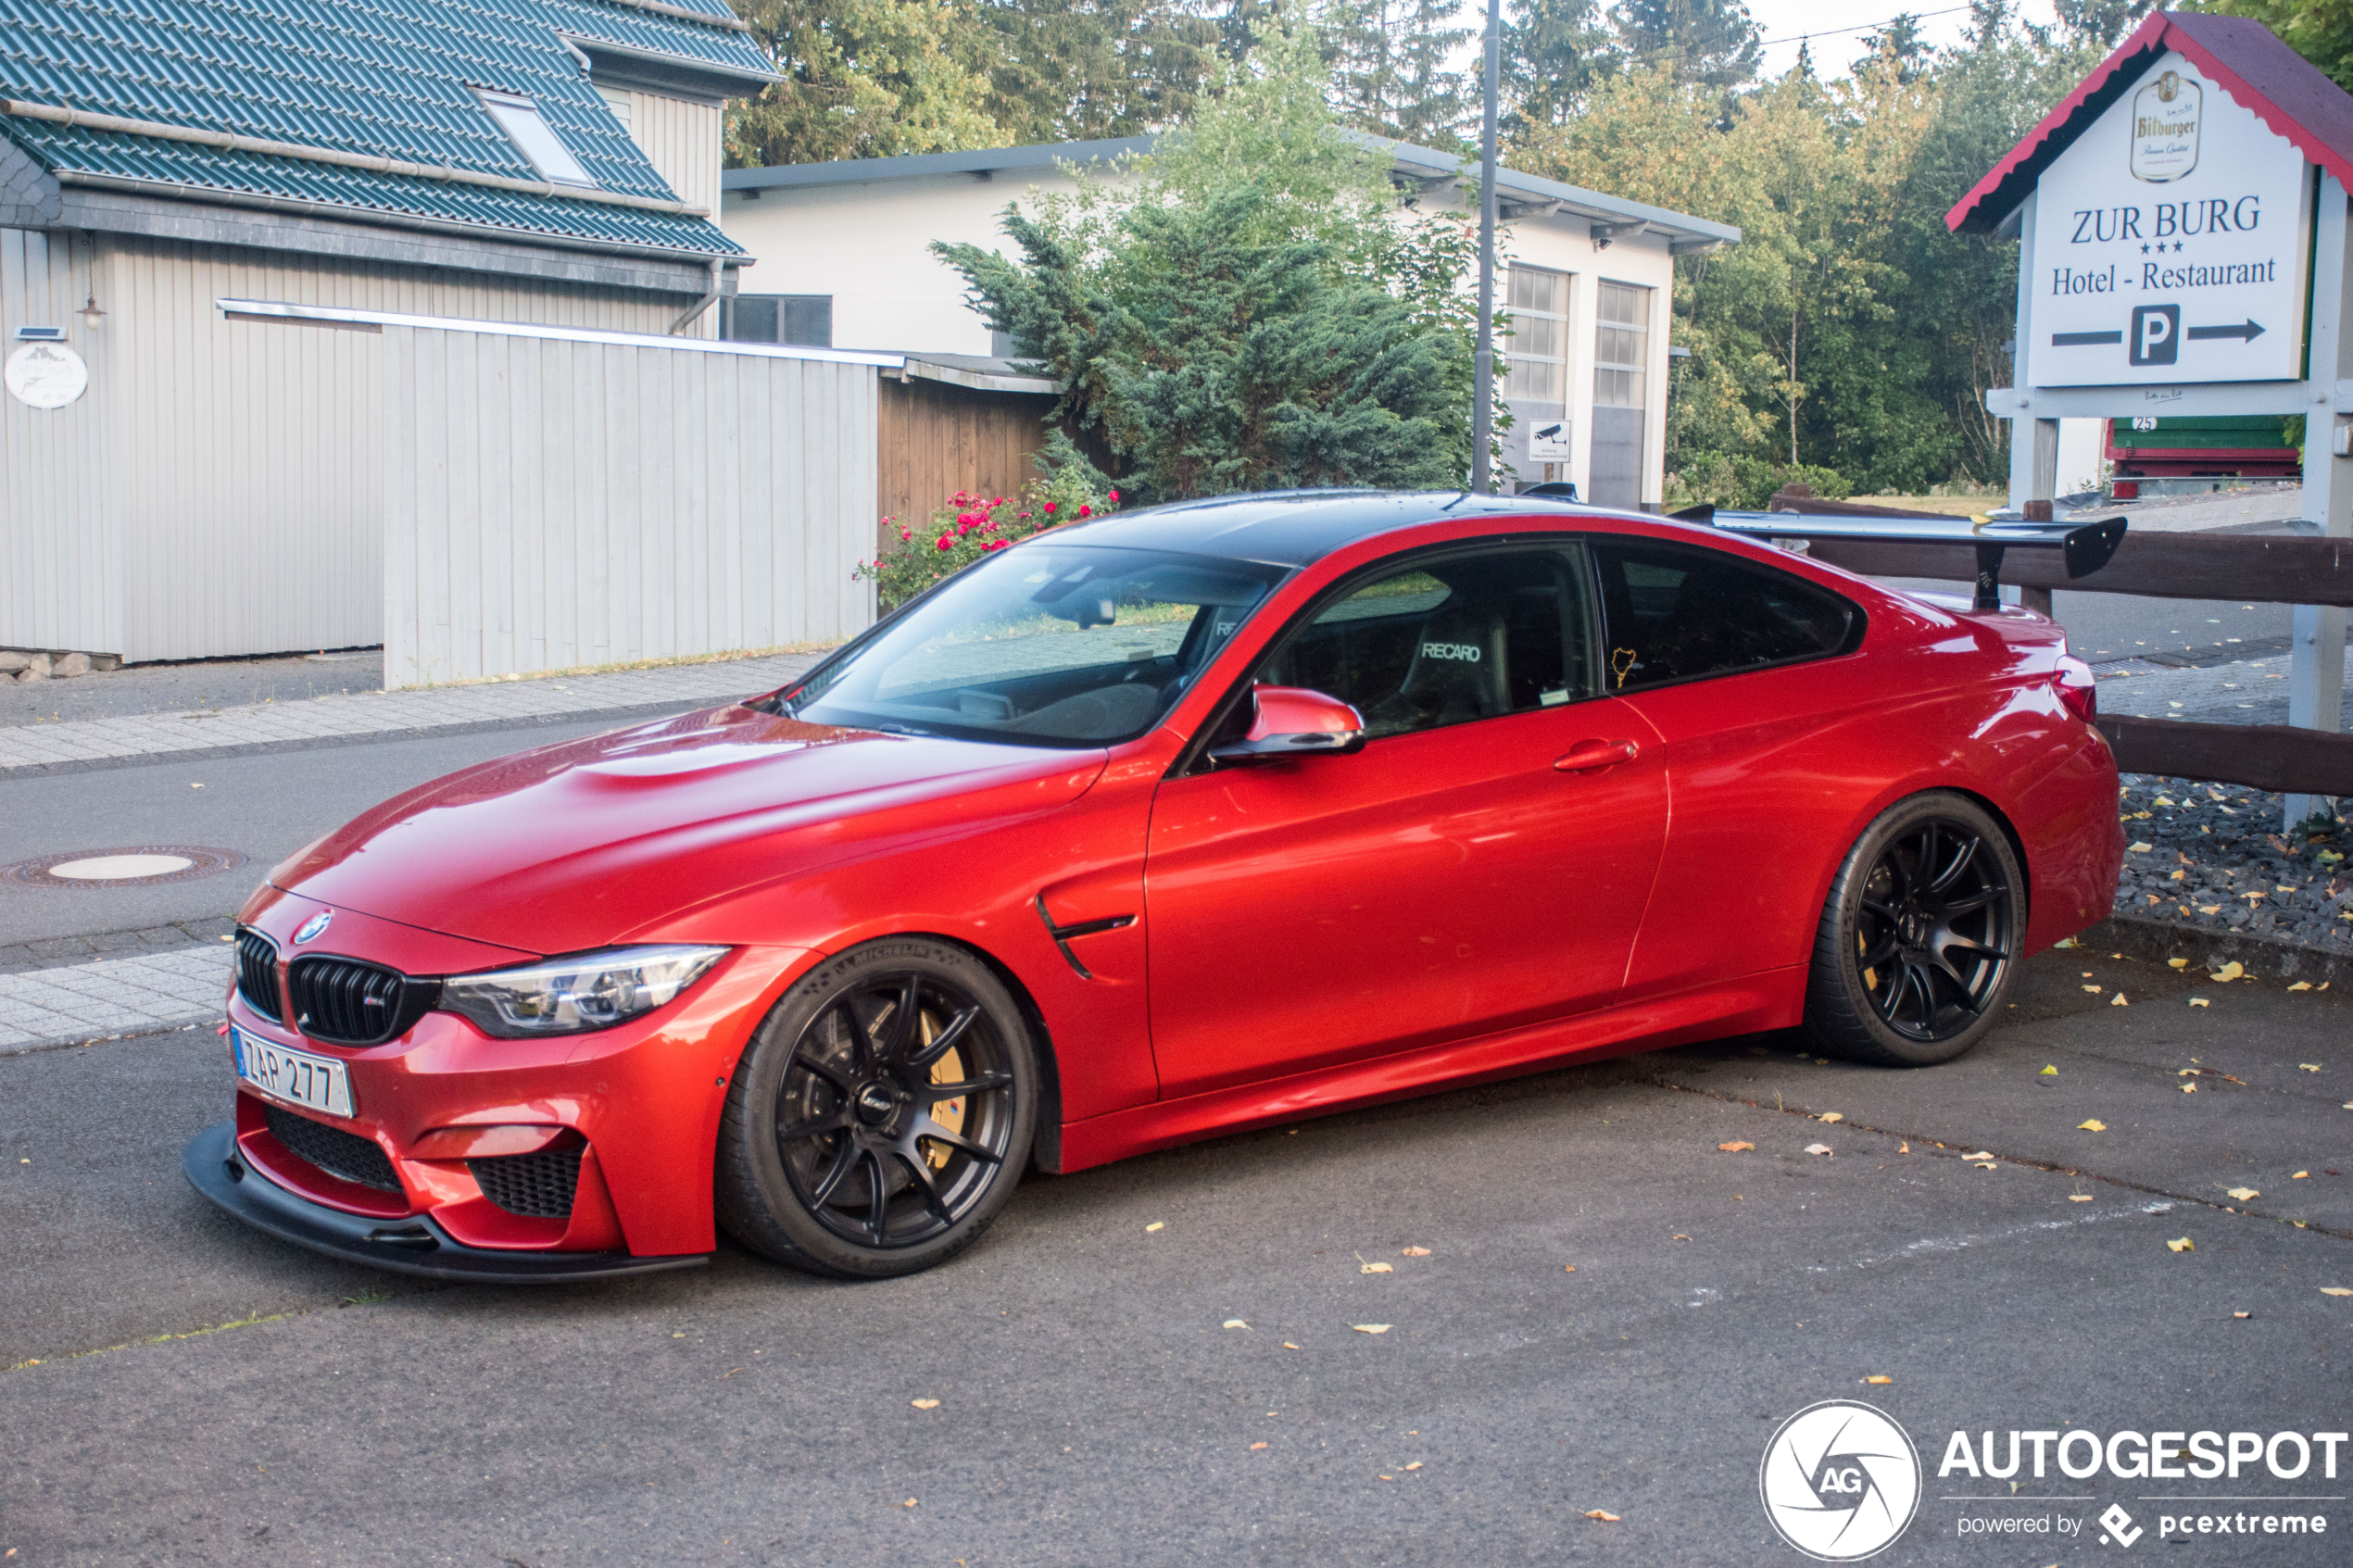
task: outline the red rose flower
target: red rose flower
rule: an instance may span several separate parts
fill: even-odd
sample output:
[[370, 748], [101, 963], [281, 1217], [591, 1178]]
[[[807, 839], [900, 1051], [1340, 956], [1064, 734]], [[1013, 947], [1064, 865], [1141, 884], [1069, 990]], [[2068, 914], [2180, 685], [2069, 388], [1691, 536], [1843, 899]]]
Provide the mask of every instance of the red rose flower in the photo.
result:
[[1078, 515], [1082, 518], [1091, 517], [1091, 507], [1088, 504], [1082, 503], [1078, 509]]
[[1057, 504], [1051, 501], [1044, 504], [1043, 510], [1050, 515], [1055, 512], [1057, 508]]
[[1115, 489], [1112, 489], [1108, 495], [1108, 498], [1111, 502], [1116, 504], [1120, 498], [1119, 493]]
[[943, 552], [952, 549], [955, 541], [951, 535], [942, 534], [937, 539], [937, 549]]
[[984, 553], [990, 553], [1009, 547], [1011, 542], [1003, 539], [998, 539], [988, 542], [984, 546]]

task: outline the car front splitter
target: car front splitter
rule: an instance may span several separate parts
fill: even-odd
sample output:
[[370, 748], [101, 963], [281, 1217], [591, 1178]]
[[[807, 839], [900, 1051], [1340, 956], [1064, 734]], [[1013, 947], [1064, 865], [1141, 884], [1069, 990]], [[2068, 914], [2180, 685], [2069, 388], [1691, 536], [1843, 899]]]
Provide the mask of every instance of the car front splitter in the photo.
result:
[[526, 1252], [476, 1248], [459, 1243], [428, 1216], [389, 1220], [348, 1213], [309, 1200], [270, 1181], [243, 1159], [236, 1147], [234, 1123], [221, 1123], [197, 1135], [183, 1150], [183, 1173], [200, 1194], [233, 1215], [267, 1234], [337, 1259], [414, 1275], [484, 1284], [548, 1284], [623, 1276], [706, 1264], [710, 1254], [636, 1257], [620, 1253]]

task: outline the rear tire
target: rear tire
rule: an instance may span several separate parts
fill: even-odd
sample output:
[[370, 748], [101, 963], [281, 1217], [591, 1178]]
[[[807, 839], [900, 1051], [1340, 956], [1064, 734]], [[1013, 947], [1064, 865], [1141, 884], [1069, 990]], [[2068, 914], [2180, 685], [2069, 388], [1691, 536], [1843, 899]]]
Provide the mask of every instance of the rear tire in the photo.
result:
[[1920, 1067], [1950, 1060], [1968, 1051], [1993, 1028], [2003, 1008], [2024, 931], [2025, 881], [2018, 859], [2001, 827], [1982, 807], [1958, 793], [1938, 791], [1914, 796], [1889, 809], [1864, 832], [1842, 864], [1822, 909], [1808, 985], [1804, 1030], [1818, 1048], [1856, 1061]]
[[963, 948], [927, 938], [887, 938], [847, 950], [799, 982], [771, 1009], [739, 1065], [724, 1108], [713, 1186], [718, 1223], [741, 1244], [779, 1262], [833, 1278], [869, 1279], [905, 1275], [942, 1263], [976, 1241], [1013, 1194], [1027, 1163], [1035, 1130], [1038, 1078], [1034, 1047], [1014, 1000], [987, 966]]

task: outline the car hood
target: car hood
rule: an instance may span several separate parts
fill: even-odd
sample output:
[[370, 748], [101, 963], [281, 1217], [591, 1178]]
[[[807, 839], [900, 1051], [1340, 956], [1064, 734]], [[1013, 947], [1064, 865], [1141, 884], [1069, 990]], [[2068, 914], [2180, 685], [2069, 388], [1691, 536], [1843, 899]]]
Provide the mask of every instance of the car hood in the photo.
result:
[[581, 951], [630, 939], [694, 907], [856, 855], [971, 835], [1076, 798], [1102, 771], [1105, 753], [1025, 747], [814, 725], [732, 706], [516, 754], [451, 774], [385, 801], [271, 871], [271, 885], [368, 915], [540, 954]]

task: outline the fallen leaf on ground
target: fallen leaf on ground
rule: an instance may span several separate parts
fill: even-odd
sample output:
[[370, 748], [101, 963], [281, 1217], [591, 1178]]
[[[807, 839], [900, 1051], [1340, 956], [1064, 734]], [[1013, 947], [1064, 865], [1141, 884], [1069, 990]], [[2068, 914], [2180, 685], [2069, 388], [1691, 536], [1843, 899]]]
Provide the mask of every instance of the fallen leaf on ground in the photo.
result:
[[2085, 985], [2081, 987], [2082, 991], [2091, 994], [2099, 994], [2103, 988], [2097, 985]]
[[1155, 1222], [1147, 1224], [1145, 1229], [1148, 1234], [1157, 1232], [1164, 1228], [1164, 1222]]
[[1565, 1265], [1565, 1273], [1572, 1273], [1576, 1272], [1576, 1267], [1574, 1264]]
[[1295, 1343], [1288, 1342], [1283, 1342], [1283, 1348], [1289, 1349], [1297, 1350], [1302, 1348]]
[[1227, 1329], [1246, 1329], [1250, 1327], [1246, 1321], [1239, 1318], [1233, 1318], [1224, 1321], [1222, 1327]]
[[1678, 1241], [1690, 1241], [1692, 1238], [1687, 1235], [1677, 1234], [1672, 1236], [1670, 1239]]
[[2069, 1200], [2072, 1202], [2089, 1202], [2094, 1200], [2094, 1195], [2076, 1194], [2070, 1197]]
[[902, 1506], [911, 1509], [914, 1508], [918, 1506], [918, 1499], [911, 1498], [904, 1500]]
[[[2145, 841], [2136, 842], [2130, 846], [2130, 851], [2135, 853], [2147, 853], [2153, 849], [2153, 845]], [[2171, 803], [2159, 801], [2158, 804], [2170, 804]]]
[[2111, 999], [2110, 1006], [2124, 1006], [2129, 1005], [2127, 997], [2123, 993], [2120, 992]]
[[1875, 1385], [1890, 1385], [1893, 1381], [1891, 1376], [1880, 1374], [1867, 1375], [1864, 1380], [1867, 1384]]
[[1432, 1255], [1431, 1249], [1417, 1246], [1409, 1246], [1402, 1250], [1402, 1255], [1409, 1257], [1428, 1257]]
[[1255, 1451], [1265, 1449], [1269, 1446], [1267, 1442], [1262, 1441], [1250, 1445], [1251, 1451]]
[[1829, 1112], [1820, 1114], [1817, 1119], [1824, 1123], [1835, 1123], [1843, 1121], [1843, 1113], [1835, 1112]]
[[2247, 1201], [2261, 1196], [2259, 1190], [2248, 1187], [2242, 1186], [2227, 1189], [2227, 1195], [2240, 1201]]
[[1820, 1143], [1816, 1143], [1806, 1147], [1804, 1151], [1809, 1154], [1828, 1156], [1833, 1155], [1833, 1151], [1831, 1147]]
[[2320, 1287], [2322, 1293], [2336, 1297], [2345, 1297], [2353, 1296], [2353, 1290], [2346, 1287]]
[[1755, 1147], [1753, 1142], [1742, 1141], [1724, 1142], [1718, 1145], [1719, 1151], [1728, 1152], [1753, 1151]]
[[1384, 1261], [1379, 1262], [1368, 1262], [1362, 1265], [1360, 1272], [1365, 1274], [1374, 1274], [1393, 1273], [1393, 1265]]
[[2193, 1094], [2196, 1092], [2197, 1086], [2194, 1084], [2186, 1084], [2180, 1086], [2184, 1094]]
[[2084, 1130], [2099, 1132], [2108, 1130], [2106, 1124], [2095, 1117], [2078, 1124], [2078, 1130]]
[[1372, 1335], [1378, 1335], [1388, 1333], [1392, 1325], [1386, 1323], [1361, 1323], [1352, 1325], [1355, 1332]]
[[2245, 973], [2244, 965], [2238, 961], [2233, 960], [2212, 972], [2209, 977], [2220, 983], [2226, 983], [2241, 978]]
[[921, 1411], [927, 1411], [939, 1408], [940, 1400], [934, 1399], [917, 1399], [910, 1401], [912, 1408]]
[[2299, 1171], [2292, 1173], [2291, 1179], [2298, 1180], [2305, 1179], [2309, 1179], [2309, 1171]]
[[2215, 905], [2199, 907], [2199, 910], [2203, 914], [2210, 916], [2219, 912], [2221, 906], [2217, 904]]
[[2290, 992], [2306, 991], [2313, 989], [2309, 982], [2297, 981], [2285, 988]]
[[2199, 997], [2192, 997], [2187, 1004], [2193, 1007], [2207, 1007], [2210, 1004], [2207, 998]]
[[2314, 1073], [2318, 1073], [2322, 1070], [2321, 1064], [2306, 1063], [2300, 1063], [2299, 1068], [2303, 1071]]
[[2188, 960], [2184, 958], [2176, 958], [2167, 960], [2169, 968], [2180, 970], [2187, 967]]
[[2058, 1071], [2054, 1064], [2045, 1066], [2038, 1075], [2057, 1075]]
[[1403, 1467], [1406, 1472], [1413, 1472], [1422, 1468], [1425, 1461], [1414, 1461]]
[[2233, 1311], [2233, 1318], [2243, 1320], [2247, 1319], [2252, 1315], [2246, 1311]]
[[1993, 1161], [1976, 1161], [1977, 1168], [1986, 1170], [1998, 1169], [1997, 1163]]
[[1963, 1155], [1963, 1159], [1969, 1160], [1991, 1160], [1995, 1157], [1990, 1151], [1982, 1150]]
[[1612, 1523], [1620, 1522], [1619, 1516], [1599, 1509], [1585, 1512], [1584, 1517], [1600, 1521]]
[[2177, 1253], [2195, 1250], [2194, 1243], [2190, 1238], [2185, 1237], [2175, 1240], [2171, 1240], [2164, 1243], [2170, 1250]]

